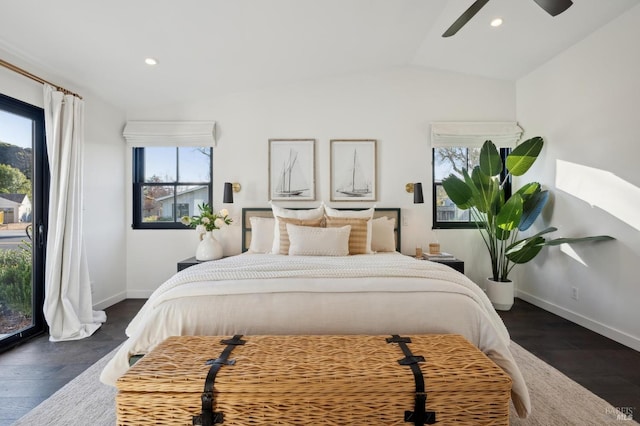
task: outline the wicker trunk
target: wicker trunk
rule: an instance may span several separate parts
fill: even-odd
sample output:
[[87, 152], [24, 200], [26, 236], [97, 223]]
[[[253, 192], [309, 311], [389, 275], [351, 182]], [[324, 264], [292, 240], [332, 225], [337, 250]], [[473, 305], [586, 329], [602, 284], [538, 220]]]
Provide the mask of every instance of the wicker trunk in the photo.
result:
[[[463, 337], [456, 335], [372, 336], [342, 335], [338, 336], [187, 336], [169, 338], [138, 362], [118, 380], [117, 413], [118, 425], [185, 425], [219, 423], [226, 425], [417, 425], [433, 423], [433, 415], [438, 424], [482, 425], [505, 425], [509, 424], [510, 377]], [[214, 392], [205, 393], [205, 380]], [[421, 392], [421, 380], [426, 392]]]

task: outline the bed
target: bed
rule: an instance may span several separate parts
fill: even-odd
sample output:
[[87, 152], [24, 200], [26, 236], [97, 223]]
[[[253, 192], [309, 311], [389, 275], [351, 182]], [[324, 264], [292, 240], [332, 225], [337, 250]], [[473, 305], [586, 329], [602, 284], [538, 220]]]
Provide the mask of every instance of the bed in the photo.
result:
[[[512, 400], [520, 418], [530, 413], [530, 402], [526, 385], [509, 349], [510, 338], [505, 326], [482, 290], [462, 274], [442, 264], [414, 259], [399, 253], [401, 234], [400, 209], [335, 210], [322, 205], [316, 209], [293, 210], [279, 207], [243, 209], [243, 253], [212, 262], [204, 262], [177, 273], [156, 290], [127, 327], [128, 338], [101, 374], [101, 382], [112, 385], [128, 369], [130, 356], [145, 354], [166, 338], [173, 335], [358, 334], [364, 335], [447, 333], [463, 335], [505, 371], [513, 379]], [[349, 252], [344, 254], [345, 243]]]

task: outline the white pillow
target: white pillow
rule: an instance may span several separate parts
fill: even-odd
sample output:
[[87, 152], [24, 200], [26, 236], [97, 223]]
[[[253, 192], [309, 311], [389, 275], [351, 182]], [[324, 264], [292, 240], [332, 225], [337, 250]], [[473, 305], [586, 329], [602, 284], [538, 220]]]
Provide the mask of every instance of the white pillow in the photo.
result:
[[351, 226], [347, 225], [339, 228], [326, 228], [302, 226], [287, 223], [286, 227], [290, 242], [288, 255], [315, 256], [347, 256], [349, 253], [349, 238]]
[[365, 218], [369, 219], [373, 218], [373, 215], [375, 210], [375, 206], [371, 208], [363, 210], [338, 210], [325, 205], [324, 207], [326, 215], [331, 217], [354, 218]]
[[280, 207], [270, 202], [275, 220], [273, 232], [273, 243], [271, 252], [275, 254], [280, 254], [280, 241], [279, 222], [276, 217], [293, 218], [305, 220], [314, 219], [321, 219], [324, 215], [324, 207], [322, 203], [318, 208], [311, 209], [293, 210]]
[[371, 250], [374, 252], [391, 252], [396, 251], [395, 232], [394, 234], [395, 222], [395, 218], [390, 218], [383, 216], [372, 220], [372, 229]]
[[251, 238], [249, 252], [266, 254], [271, 252], [273, 244], [275, 218], [269, 218], [253, 216], [254, 217], [250, 217], [251, 231]]

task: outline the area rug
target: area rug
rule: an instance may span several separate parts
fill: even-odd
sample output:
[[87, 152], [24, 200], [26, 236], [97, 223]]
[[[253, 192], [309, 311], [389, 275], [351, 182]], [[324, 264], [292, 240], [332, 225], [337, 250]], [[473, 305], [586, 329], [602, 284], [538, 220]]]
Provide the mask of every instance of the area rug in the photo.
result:
[[[638, 423], [630, 419], [603, 400], [516, 344], [512, 343], [512, 352], [528, 385], [532, 400], [533, 412], [527, 419], [519, 419], [511, 406], [511, 425], [615, 425], [624, 426]], [[89, 368], [16, 422], [13, 426], [28, 426], [44, 424], [52, 426], [74, 426], [78, 425], [111, 426], [116, 425], [115, 402], [116, 389], [103, 384], [99, 380], [100, 372], [115, 352], [114, 350]]]

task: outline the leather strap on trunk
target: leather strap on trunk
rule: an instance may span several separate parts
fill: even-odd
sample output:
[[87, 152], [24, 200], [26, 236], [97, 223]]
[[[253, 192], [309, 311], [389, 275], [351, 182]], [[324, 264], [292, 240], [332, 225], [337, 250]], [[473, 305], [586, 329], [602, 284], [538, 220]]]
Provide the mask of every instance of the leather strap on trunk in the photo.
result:
[[230, 339], [221, 340], [221, 343], [227, 345], [218, 358], [209, 360], [205, 363], [211, 366], [206, 378], [203, 392], [201, 396], [202, 406], [201, 414], [197, 416], [193, 416], [193, 425], [210, 426], [214, 424], [222, 423], [224, 419], [223, 413], [213, 411], [214, 403], [214, 385], [216, 376], [218, 372], [223, 365], [233, 366], [236, 360], [228, 359], [234, 348], [239, 345], [243, 345], [247, 342], [241, 339], [243, 335], [235, 335]]
[[411, 343], [410, 337], [402, 337], [398, 335], [392, 335], [392, 337], [386, 339], [386, 343], [397, 343], [405, 356], [397, 362], [401, 365], [410, 367], [414, 376], [416, 392], [414, 408], [414, 411], [405, 411], [404, 422], [411, 422], [416, 426], [423, 426], [426, 424], [434, 424], [436, 421], [436, 413], [433, 411], [427, 411], [426, 407], [427, 395], [425, 389], [424, 377], [418, 363], [425, 362], [425, 357], [418, 355], [414, 355], [406, 343]]

